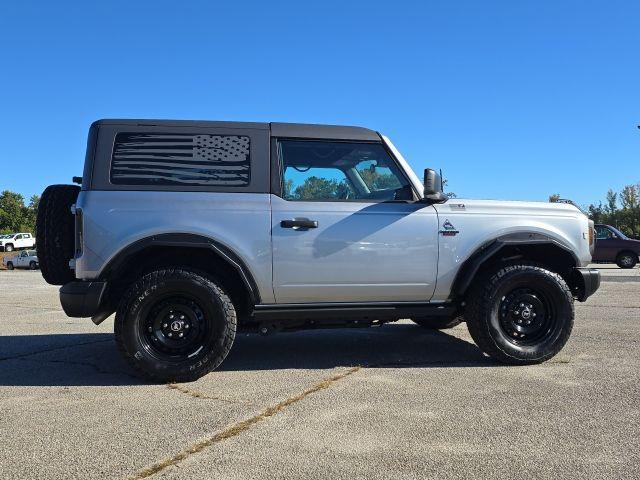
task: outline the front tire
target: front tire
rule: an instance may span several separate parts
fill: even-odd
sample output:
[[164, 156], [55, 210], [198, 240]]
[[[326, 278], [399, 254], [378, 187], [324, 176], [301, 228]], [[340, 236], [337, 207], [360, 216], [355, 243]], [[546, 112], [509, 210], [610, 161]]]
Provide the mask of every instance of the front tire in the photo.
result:
[[192, 271], [179, 269], [166, 269], [152, 272], [139, 279], [126, 293], [117, 310], [115, 324], [115, 336], [118, 348], [134, 369], [150, 380], [162, 382], [183, 382], [196, 380], [219, 366], [226, 357], [234, 341], [236, 330], [236, 312], [230, 299], [218, 285], [210, 279]]
[[621, 252], [618, 256], [616, 260], [616, 264], [623, 269], [631, 269], [636, 265], [638, 261], [638, 257], [635, 253], [629, 252]]
[[14, 250], [14, 246], [10, 244], [9, 244], [5, 246], [5, 252], [13, 252]]
[[519, 365], [541, 363], [553, 357], [564, 347], [572, 331], [574, 316], [573, 298], [569, 288], [560, 275], [540, 267], [528, 265], [511, 265], [500, 269], [481, 280], [469, 295], [465, 316], [469, 331], [475, 342], [482, 351], [502, 363]]

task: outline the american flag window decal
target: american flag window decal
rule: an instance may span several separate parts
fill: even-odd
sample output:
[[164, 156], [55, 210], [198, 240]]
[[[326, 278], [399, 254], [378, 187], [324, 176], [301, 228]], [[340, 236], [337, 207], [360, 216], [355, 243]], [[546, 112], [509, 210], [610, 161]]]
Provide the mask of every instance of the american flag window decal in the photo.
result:
[[120, 133], [116, 135], [112, 157], [110, 178], [113, 184], [132, 185], [218, 186], [247, 186], [250, 180], [250, 138], [246, 136], [197, 134], [140, 133]]

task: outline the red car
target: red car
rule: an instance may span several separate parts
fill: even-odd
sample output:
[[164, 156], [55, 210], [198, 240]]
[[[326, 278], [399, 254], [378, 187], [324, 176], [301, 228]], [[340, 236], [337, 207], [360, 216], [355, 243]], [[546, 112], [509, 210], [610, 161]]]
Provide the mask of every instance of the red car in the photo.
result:
[[596, 237], [595, 251], [592, 256], [594, 262], [607, 263], [615, 263], [621, 268], [632, 268], [638, 263], [640, 251], [640, 240], [630, 239], [616, 228], [609, 225], [595, 225]]

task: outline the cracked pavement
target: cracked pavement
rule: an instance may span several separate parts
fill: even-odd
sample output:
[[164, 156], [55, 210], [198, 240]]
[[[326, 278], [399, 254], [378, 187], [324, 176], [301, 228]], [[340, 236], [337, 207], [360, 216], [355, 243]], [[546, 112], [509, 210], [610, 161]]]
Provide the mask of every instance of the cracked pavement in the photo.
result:
[[577, 303], [575, 330], [566, 348], [548, 363], [530, 367], [504, 367], [483, 356], [472, 343], [464, 325], [446, 332], [428, 332], [406, 321], [379, 328], [313, 331], [267, 336], [239, 335], [230, 355], [218, 371], [190, 384], [150, 385], [136, 378], [120, 358], [113, 340], [111, 319], [96, 327], [87, 319], [66, 318], [58, 303], [57, 288], [45, 284], [38, 272], [0, 270], [0, 427], [2, 433], [1, 478], [224, 478], [228, 479], [295, 478], [576, 478], [636, 478], [640, 476], [640, 386], [640, 269], [625, 271], [604, 265], [602, 288], [585, 304]]

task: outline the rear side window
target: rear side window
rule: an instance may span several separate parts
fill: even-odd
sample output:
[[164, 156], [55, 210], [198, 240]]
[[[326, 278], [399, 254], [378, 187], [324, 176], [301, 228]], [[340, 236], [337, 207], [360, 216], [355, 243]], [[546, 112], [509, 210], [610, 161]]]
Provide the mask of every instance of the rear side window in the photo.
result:
[[168, 185], [191, 186], [245, 186], [250, 184], [250, 140], [249, 136], [196, 134], [144, 133], [118, 133], [115, 138], [110, 171], [110, 183], [122, 185]]

